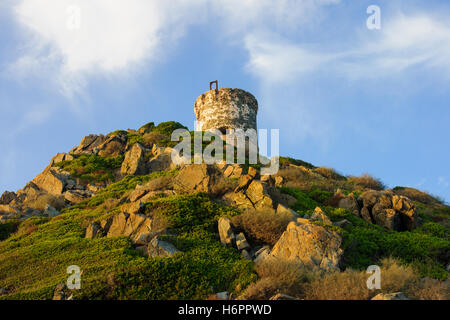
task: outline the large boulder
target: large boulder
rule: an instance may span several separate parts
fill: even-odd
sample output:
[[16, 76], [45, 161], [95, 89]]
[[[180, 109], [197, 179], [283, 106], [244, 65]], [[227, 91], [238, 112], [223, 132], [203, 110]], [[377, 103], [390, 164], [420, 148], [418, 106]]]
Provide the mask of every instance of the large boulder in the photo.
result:
[[159, 236], [155, 236], [151, 241], [147, 248], [147, 253], [149, 257], [172, 257], [175, 253], [180, 252], [177, 248], [170, 243], [166, 241], [161, 240]]
[[17, 199], [17, 195], [13, 192], [5, 191], [0, 198], [0, 205], [7, 205], [11, 203], [13, 201]]
[[243, 173], [243, 167], [239, 164], [232, 164], [227, 166], [223, 173], [224, 176], [230, 178], [239, 178]]
[[55, 195], [61, 195], [63, 192], [66, 184], [65, 177], [52, 168], [48, 168], [42, 172], [42, 173], [35, 177], [32, 181], [39, 189], [45, 191], [50, 194]]
[[116, 157], [124, 153], [126, 149], [127, 143], [127, 136], [124, 134], [117, 134], [107, 138], [105, 142], [104, 142], [95, 149], [95, 151], [98, 150], [98, 155], [102, 156], [103, 157]]
[[19, 203], [32, 201], [35, 200], [45, 193], [45, 191], [41, 191], [39, 187], [35, 184], [32, 182], [28, 182], [24, 188], [17, 191], [17, 200], [13, 200], [10, 204], [12, 204], [15, 202], [19, 202]]
[[395, 195], [392, 197], [393, 209], [401, 214], [400, 216], [401, 222], [403, 226], [406, 230], [411, 230], [415, 228], [417, 224], [417, 220], [418, 216], [416, 212], [416, 207], [412, 201], [408, 198], [404, 196]]
[[216, 172], [214, 171], [216, 170], [214, 166], [209, 166], [205, 164], [193, 164], [184, 166], [180, 171], [174, 178], [173, 185], [174, 190], [181, 193], [190, 193], [201, 192], [210, 193], [213, 184]]
[[394, 195], [391, 191], [377, 191], [372, 190], [364, 192], [357, 200], [362, 204], [361, 217], [368, 222], [370, 222], [387, 228], [387, 229], [399, 231], [410, 230], [414, 229], [417, 224], [417, 217], [416, 208], [413, 202], [407, 198], [403, 196]]
[[148, 233], [151, 231], [152, 219], [144, 215], [139, 214], [135, 214], [119, 213], [114, 216], [111, 221], [110, 226], [106, 234], [106, 237], [110, 237], [125, 236], [129, 237], [133, 240], [138, 239], [142, 233]]
[[332, 225], [332, 223], [330, 219], [328, 217], [323, 211], [320, 207], [316, 207], [311, 217], [311, 221], [318, 221], [326, 225]]
[[75, 158], [71, 155], [66, 153], [58, 153], [57, 155], [52, 158], [50, 163], [49, 165], [50, 167], [63, 161], [70, 161], [74, 159]]
[[125, 154], [125, 158], [122, 164], [121, 169], [121, 175], [141, 175], [146, 173], [145, 160], [145, 150], [139, 143], [135, 143], [131, 149]]
[[308, 223], [290, 222], [286, 230], [274, 246], [269, 257], [284, 260], [296, 261], [311, 269], [339, 270], [339, 265], [342, 257], [343, 251], [340, 247], [342, 242], [341, 236], [335, 232], [327, 230], [326, 228], [312, 223]]
[[72, 149], [70, 153], [73, 154], [77, 155], [84, 154], [93, 154], [99, 151], [96, 148], [102, 144], [106, 141], [107, 137], [106, 137], [102, 135], [89, 135], [85, 137], [84, 137], [81, 142], [79, 146]]
[[133, 243], [142, 242], [143, 236], [152, 232], [152, 219], [142, 214], [130, 214], [122, 212], [100, 222], [91, 223], [86, 230], [85, 238], [91, 238], [107, 236], [108, 238], [121, 236], [130, 237]]
[[356, 216], [360, 216], [360, 209], [356, 198], [353, 193], [352, 193], [347, 196], [342, 197], [338, 202], [338, 208], [341, 208], [346, 209], [353, 213]]
[[270, 195], [269, 190], [269, 186], [265, 184], [260, 181], [255, 180], [251, 182], [246, 191], [247, 196], [253, 204], [255, 208], [259, 209], [260, 208], [273, 208], [274, 204]]
[[222, 196], [222, 200], [226, 205], [237, 208], [242, 209], [254, 209], [253, 203], [250, 200], [243, 192], [237, 192], [239, 193], [234, 192], [231, 192], [227, 193]]
[[9, 205], [0, 205], [0, 215], [6, 215], [17, 214], [18, 212], [18, 210], [16, 208]]
[[73, 204], [76, 204], [81, 202], [91, 197], [92, 195], [93, 194], [89, 192], [84, 190], [69, 190], [63, 193], [63, 195], [65, 200]]
[[147, 165], [147, 169], [149, 172], [164, 171], [170, 170], [175, 168], [176, 166], [174, 162], [173, 164], [172, 157], [172, 148], [160, 148], [155, 145], [152, 151], [154, 157], [150, 159], [150, 160]]
[[91, 223], [86, 230], [85, 238], [91, 239], [95, 238], [99, 235], [103, 236], [101, 226], [99, 222], [93, 222], [95, 223]]
[[234, 246], [234, 245], [236, 241], [236, 237], [232, 228], [231, 224], [230, 219], [221, 217], [218, 222], [218, 230], [221, 243], [226, 246]]
[[43, 215], [52, 218], [57, 216], [61, 214], [60, 212], [50, 205], [47, 205], [45, 209]]
[[299, 216], [297, 212], [281, 204], [278, 204], [277, 208], [276, 213], [282, 215], [286, 215], [290, 217], [293, 221], [298, 218], [299, 218]]

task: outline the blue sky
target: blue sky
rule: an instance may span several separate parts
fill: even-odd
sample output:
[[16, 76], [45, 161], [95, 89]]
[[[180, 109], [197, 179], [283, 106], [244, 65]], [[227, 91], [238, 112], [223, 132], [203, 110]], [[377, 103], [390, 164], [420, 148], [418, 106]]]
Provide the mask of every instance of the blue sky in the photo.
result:
[[[280, 153], [319, 165], [331, 167], [346, 175], [357, 175], [366, 172], [378, 177], [390, 187], [399, 185], [420, 188], [450, 201], [450, 150], [449, 146], [450, 102], [450, 3], [446, 1], [420, 1], [278, 0], [185, 0], [163, 1], [133, 0], [1, 0], [0, 5], [0, 123], [0, 192], [20, 189], [42, 170], [56, 153], [68, 151], [90, 133], [107, 133], [117, 129], [138, 128], [146, 122], [175, 120], [194, 128], [193, 106], [196, 98], [207, 89], [209, 81], [218, 79], [221, 86], [242, 88], [253, 93], [259, 102], [258, 124], [260, 128], [280, 128]], [[378, 5], [381, 10], [381, 30], [369, 30], [366, 25], [368, 5]]]

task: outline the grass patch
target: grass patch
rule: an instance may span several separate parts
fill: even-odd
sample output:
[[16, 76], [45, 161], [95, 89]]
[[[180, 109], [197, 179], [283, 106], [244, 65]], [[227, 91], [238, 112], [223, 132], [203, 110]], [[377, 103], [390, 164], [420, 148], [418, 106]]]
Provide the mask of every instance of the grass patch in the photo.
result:
[[309, 196], [307, 192], [301, 190], [296, 188], [280, 187], [280, 191], [286, 194], [288, 194], [296, 198], [297, 200], [295, 204], [291, 206], [292, 209], [300, 213], [306, 211], [315, 209], [319, 204]]
[[113, 170], [120, 168], [124, 159], [124, 155], [120, 155], [116, 157], [103, 157], [96, 155], [82, 155], [72, 160], [59, 162], [53, 166], [59, 167], [70, 173], [74, 177], [91, 182], [109, 182], [114, 181], [114, 177]]
[[165, 239], [175, 244], [182, 252], [171, 258], [154, 258], [148, 259], [138, 254], [129, 239], [124, 237], [84, 239], [85, 229], [89, 221], [104, 219], [105, 212], [101, 203], [108, 199], [116, 197], [157, 175], [142, 177], [129, 177], [104, 189], [97, 197], [97, 206], [91, 207], [89, 202], [68, 208], [58, 218], [35, 218], [29, 219], [21, 224], [18, 231], [0, 244], [0, 287], [8, 289], [8, 293], [0, 299], [51, 299], [55, 285], [67, 281], [66, 267], [77, 264], [83, 270], [82, 281], [82, 290], [73, 292], [75, 299], [205, 299], [212, 293], [227, 290], [233, 292], [240, 287], [244, 288], [256, 278], [252, 262], [242, 259], [237, 250], [223, 247], [217, 239], [216, 230], [217, 219], [221, 216], [233, 216], [235, 211], [212, 202], [206, 194], [198, 194], [157, 199], [146, 204], [150, 215], [166, 217], [176, 234]]
[[333, 220], [348, 219], [352, 224], [345, 227], [342, 234], [343, 238], [344, 259], [346, 266], [357, 269], [364, 269], [378, 260], [391, 256], [398, 258], [403, 262], [410, 264], [421, 276], [427, 276], [438, 279], [447, 279], [448, 273], [445, 269], [446, 255], [450, 248], [450, 242], [448, 238], [448, 233], [435, 224], [432, 225], [428, 224], [411, 232], [407, 231], [403, 232], [387, 231], [382, 227], [368, 223], [361, 219], [356, 217], [351, 213], [346, 210], [327, 207], [326, 211]]

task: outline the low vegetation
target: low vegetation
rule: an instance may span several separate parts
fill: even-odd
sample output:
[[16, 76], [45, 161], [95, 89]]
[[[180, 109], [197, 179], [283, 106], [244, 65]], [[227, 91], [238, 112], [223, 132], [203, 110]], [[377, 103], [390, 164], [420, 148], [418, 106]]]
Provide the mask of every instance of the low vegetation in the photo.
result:
[[314, 300], [368, 300], [381, 293], [404, 292], [408, 297], [421, 300], [444, 300], [449, 299], [448, 287], [441, 281], [428, 278], [420, 279], [419, 275], [410, 267], [393, 258], [384, 258], [378, 262], [381, 268], [381, 290], [369, 290], [366, 283], [368, 276], [367, 272], [352, 269], [348, 269], [342, 272], [326, 272], [306, 270], [303, 266], [291, 261], [269, 260], [257, 265], [255, 269], [259, 277], [258, 281], [250, 285], [240, 297], [242, 299], [256, 299], [266, 300], [278, 293], [286, 294], [299, 299]]
[[378, 179], [366, 173], [365, 173], [358, 177], [356, 176], [351, 176], [347, 179], [357, 187], [365, 189], [382, 190], [386, 188], [384, 184]]
[[448, 259], [447, 255], [450, 250], [450, 241], [448, 229], [442, 225], [434, 222], [428, 222], [413, 231], [400, 232], [388, 231], [381, 227], [367, 222], [344, 209], [325, 206], [324, 202], [316, 201], [312, 198], [318, 196], [311, 192], [307, 192], [297, 189], [281, 188], [282, 191], [295, 197], [298, 201], [290, 207], [297, 211], [300, 215], [311, 214], [316, 206], [321, 206], [328, 215], [332, 221], [348, 220], [352, 223], [340, 231], [343, 238], [344, 262], [346, 266], [357, 270], [361, 270], [381, 259], [391, 256], [395, 257], [404, 263], [411, 264], [418, 274], [438, 279], [446, 279], [448, 273], [445, 269]]
[[28, 200], [30, 201], [25, 201], [24, 204], [29, 207], [38, 210], [45, 210], [48, 205], [49, 205], [58, 210], [60, 210], [64, 208], [66, 204], [63, 196], [55, 196], [50, 194], [46, 194], [41, 196], [40, 196], [36, 199]]
[[288, 214], [276, 213], [272, 211], [264, 210], [251, 210], [234, 217], [232, 220], [233, 225], [241, 229], [253, 240], [259, 242], [274, 245], [286, 229], [287, 226], [291, 220], [291, 216]]
[[[24, 205], [43, 211], [49, 203], [62, 213], [56, 217], [35, 216], [25, 220], [0, 223], [0, 287], [7, 291], [0, 299], [51, 299], [57, 284], [65, 282], [67, 278], [66, 267], [77, 264], [83, 271], [82, 290], [73, 292], [75, 299], [205, 299], [218, 292], [228, 291], [241, 299], [268, 299], [280, 292], [301, 299], [371, 299], [375, 294], [402, 291], [409, 297], [417, 299], [449, 299], [448, 286], [444, 283], [450, 273], [446, 270], [450, 249], [449, 208], [439, 199], [419, 190], [403, 187], [393, 188], [394, 193], [408, 197], [415, 203], [421, 224], [412, 231], [389, 231], [377, 225], [365, 221], [347, 210], [335, 208], [342, 195], [335, 195], [338, 187], [345, 196], [353, 192], [356, 198], [367, 189], [384, 190], [385, 186], [380, 180], [366, 174], [356, 177], [345, 177], [331, 168], [317, 167], [303, 161], [287, 157], [280, 157], [282, 183], [270, 188], [274, 202], [283, 200], [290, 203], [290, 208], [303, 217], [311, 215], [316, 207], [321, 207], [331, 221], [336, 222], [346, 219], [349, 223], [341, 227], [314, 222], [341, 235], [343, 253], [342, 272], [329, 272], [307, 269], [299, 262], [267, 259], [258, 264], [243, 258], [239, 250], [221, 245], [218, 233], [218, 220], [222, 217], [230, 218], [236, 233], [243, 231], [253, 249], [276, 243], [292, 219], [291, 213], [284, 214], [262, 209], [242, 211], [222, 205], [219, 200], [221, 196], [236, 189], [240, 180], [213, 174], [210, 178], [215, 182], [209, 194], [199, 193], [165, 196], [145, 201], [141, 212], [152, 219], [152, 229], [165, 230], [160, 237], [181, 251], [168, 258], [146, 258], [127, 237], [105, 237], [85, 238], [86, 228], [94, 222], [101, 222], [119, 212], [137, 186], [142, 185], [152, 191], [172, 190], [177, 170], [162, 171], [140, 176], [130, 175], [123, 177], [117, 174], [125, 155], [107, 158], [95, 155], [80, 155], [69, 161], [63, 161], [54, 165], [68, 172], [81, 184], [92, 183], [104, 186], [94, 196], [68, 208], [63, 197], [45, 195], [27, 201]], [[126, 136], [128, 149], [135, 142], [150, 148], [155, 144], [169, 148], [179, 142], [171, 142], [172, 131], [186, 127], [174, 121], [157, 124], [149, 123], [137, 130], [119, 131], [108, 134]], [[382, 267], [382, 290], [368, 291], [366, 268], [374, 263]], [[248, 160], [243, 166], [245, 174], [250, 166]], [[191, 133], [191, 138], [203, 132]], [[209, 143], [203, 142], [202, 151]]]
[[[218, 240], [215, 231], [216, 220], [221, 216], [232, 216], [237, 212], [213, 203], [206, 194], [195, 194], [158, 199], [145, 204], [149, 215], [166, 218], [176, 236], [166, 236], [166, 240], [173, 242], [182, 252], [171, 258], [160, 258], [148, 259], [139, 255], [132, 245], [129, 239], [124, 237], [88, 239], [84, 238], [86, 221], [99, 220], [105, 216], [105, 212], [99, 204], [105, 202], [100, 194], [96, 201], [97, 207], [87, 202], [64, 210], [62, 215], [53, 219], [33, 218], [23, 222], [16, 233], [0, 244], [0, 286], [5, 288], [11, 293], [1, 298], [16, 299], [46, 299], [51, 298], [55, 286], [67, 277], [65, 268], [70, 265], [79, 265], [83, 270], [83, 290], [74, 293], [77, 299], [189, 299], [202, 299], [211, 294], [211, 286], [215, 292], [227, 290], [233, 292], [237, 286], [244, 288], [257, 277], [253, 271], [251, 262], [241, 259], [240, 255], [233, 249], [223, 247]], [[115, 197], [133, 188], [137, 182], [134, 177], [110, 186], [103, 192], [103, 196]], [[8, 227], [2, 226], [2, 232]]]
[[114, 174], [114, 170], [119, 169], [124, 159], [123, 154], [116, 157], [103, 157], [94, 154], [90, 155], [82, 155], [70, 161], [61, 161], [54, 166], [59, 167], [70, 173], [74, 177], [90, 182], [111, 182], [115, 180]]

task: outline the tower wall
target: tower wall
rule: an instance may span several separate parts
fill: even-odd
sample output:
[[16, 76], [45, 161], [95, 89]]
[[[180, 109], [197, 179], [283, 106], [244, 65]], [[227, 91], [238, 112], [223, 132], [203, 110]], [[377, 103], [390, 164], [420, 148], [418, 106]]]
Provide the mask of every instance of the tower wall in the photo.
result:
[[213, 129], [220, 130], [223, 134], [228, 129], [257, 129], [257, 118], [258, 104], [256, 98], [250, 93], [240, 89], [224, 88], [217, 90], [211, 90], [201, 95], [197, 100], [194, 108], [197, 120], [197, 130], [202, 131], [207, 131]]

